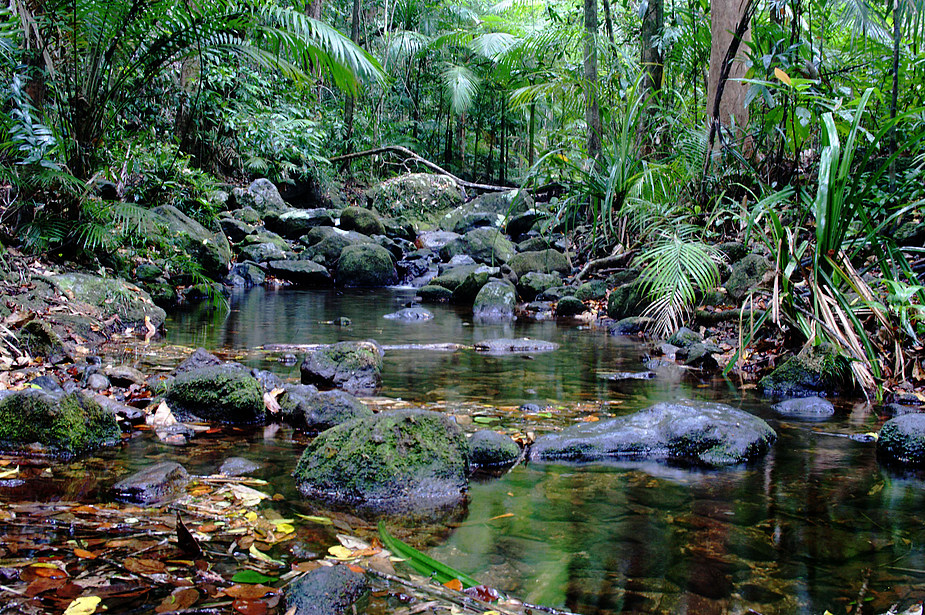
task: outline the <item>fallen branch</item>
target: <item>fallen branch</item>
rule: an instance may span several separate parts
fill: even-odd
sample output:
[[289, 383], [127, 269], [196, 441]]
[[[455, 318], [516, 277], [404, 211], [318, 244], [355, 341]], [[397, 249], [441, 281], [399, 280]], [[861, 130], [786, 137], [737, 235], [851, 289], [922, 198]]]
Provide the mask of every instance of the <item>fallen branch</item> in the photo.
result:
[[328, 160], [333, 164], [343, 162], [356, 158], [386, 153], [395, 153], [400, 154], [438, 173], [446, 176], [453, 180], [460, 187], [492, 192], [510, 191], [512, 187], [476, 183], [467, 181], [460, 178], [432, 162], [422, 157], [405, 147], [392, 145], [333, 157]]
[[622, 266], [632, 255], [632, 251], [626, 252], [621, 252], [597, 259], [589, 261], [576, 276], [576, 281], [581, 279], [591, 272], [596, 270]]

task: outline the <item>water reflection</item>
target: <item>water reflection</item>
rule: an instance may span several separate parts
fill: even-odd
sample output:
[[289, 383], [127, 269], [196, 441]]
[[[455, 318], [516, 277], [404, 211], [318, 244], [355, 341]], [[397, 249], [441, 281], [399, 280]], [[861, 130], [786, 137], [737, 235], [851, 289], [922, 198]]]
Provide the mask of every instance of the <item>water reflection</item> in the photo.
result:
[[[433, 556], [530, 602], [569, 609], [581, 613], [824, 613], [883, 613], [893, 604], [925, 599], [925, 529], [921, 517], [925, 496], [921, 475], [899, 475], [880, 469], [872, 445], [837, 436], [878, 430], [878, 418], [867, 405], [840, 403], [836, 418], [821, 424], [779, 421], [765, 401], [722, 380], [699, 382], [687, 378], [609, 383], [598, 378], [599, 372], [642, 370], [643, 346], [595, 331], [549, 322], [482, 326], [454, 307], [434, 306], [431, 322], [401, 323], [381, 318], [410, 300], [413, 291], [254, 291], [233, 297], [231, 313], [223, 319], [193, 314], [176, 315], [168, 325], [170, 342], [241, 351], [276, 343], [322, 343], [373, 338], [384, 344], [472, 343], [485, 338], [526, 336], [560, 343], [558, 352], [528, 356], [488, 356], [472, 352], [389, 351], [385, 356], [383, 394], [417, 402], [478, 402], [510, 407], [529, 401], [544, 406], [600, 401], [600, 414], [625, 414], [658, 402], [685, 397], [725, 402], [758, 414], [770, 422], [780, 438], [769, 456], [752, 465], [719, 472], [693, 471], [653, 464], [596, 466], [538, 465], [519, 467], [501, 478], [472, 484], [467, 517], [449, 539], [431, 549]], [[297, 380], [299, 368], [282, 366], [262, 354], [249, 354], [247, 360]], [[529, 425], [519, 412], [507, 412], [496, 426], [513, 430]], [[348, 328], [327, 324], [341, 316], [352, 320]]]

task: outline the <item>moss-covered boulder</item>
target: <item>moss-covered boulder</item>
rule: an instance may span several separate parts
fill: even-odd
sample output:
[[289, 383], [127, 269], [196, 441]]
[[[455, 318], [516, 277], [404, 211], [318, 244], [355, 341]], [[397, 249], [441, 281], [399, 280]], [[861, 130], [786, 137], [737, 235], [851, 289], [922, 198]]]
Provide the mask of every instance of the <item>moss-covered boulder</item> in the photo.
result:
[[39, 318], [37, 318], [28, 322], [20, 328], [16, 335], [21, 349], [25, 350], [33, 357], [41, 357], [54, 364], [68, 357], [68, 353], [59, 335], [54, 331], [49, 323]]
[[[307, 234], [299, 241], [311, 243], [302, 253], [300, 258], [315, 261], [329, 269], [334, 269], [344, 249], [349, 246], [374, 243], [372, 239], [359, 233], [327, 227], [329, 229], [318, 233], [312, 232]], [[322, 237], [315, 241], [320, 236]]]
[[491, 280], [478, 291], [473, 304], [473, 314], [476, 320], [485, 321], [504, 321], [513, 319], [517, 298], [516, 289], [510, 283], [499, 280]]
[[282, 419], [300, 428], [319, 432], [353, 419], [372, 416], [372, 411], [355, 397], [341, 390], [321, 391], [311, 385], [286, 385], [285, 390], [278, 399]]
[[257, 212], [262, 219], [273, 213], [281, 213], [289, 209], [275, 185], [268, 179], [262, 178], [256, 180], [249, 185], [247, 189], [236, 188], [231, 192], [236, 204], [242, 208], [251, 208]]
[[483, 263], [495, 266], [506, 263], [515, 255], [515, 248], [512, 242], [503, 235], [498, 229], [489, 227], [482, 227], [471, 230], [461, 237], [449, 242], [440, 249], [440, 258], [446, 262], [459, 255], [468, 255], [477, 262]]
[[470, 463], [473, 467], [489, 468], [512, 465], [520, 456], [521, 448], [513, 439], [506, 435], [490, 430], [480, 430], [472, 435], [469, 439]]
[[243, 366], [235, 364], [223, 364], [194, 368], [179, 374], [170, 384], [165, 399], [178, 416], [189, 415], [202, 419], [224, 423], [239, 424], [251, 424], [264, 422], [265, 410], [262, 385]]
[[765, 257], [758, 254], [749, 254], [737, 261], [733, 267], [731, 275], [724, 285], [729, 297], [740, 302], [750, 290], [761, 285], [771, 271], [772, 265]]
[[466, 264], [453, 267], [447, 269], [429, 281], [430, 285], [440, 286], [449, 290], [453, 291], [466, 280], [469, 275], [485, 267], [484, 265], [472, 264]]
[[373, 342], [365, 341], [363, 342], [342, 342], [309, 351], [300, 366], [301, 382], [324, 388], [339, 388], [354, 393], [371, 393], [381, 385], [382, 358], [380, 348]]
[[472, 228], [472, 224], [485, 225], [500, 227], [504, 221], [514, 215], [522, 213], [533, 206], [532, 197], [524, 190], [516, 190], [483, 194], [445, 214], [438, 221], [439, 228], [452, 231], [458, 228]]
[[0, 399], [0, 449], [36, 451], [31, 446], [38, 443], [42, 448], [37, 451], [43, 454], [69, 456], [92, 450], [120, 440], [121, 434], [114, 415], [103, 408], [91, 397], [81, 392], [57, 396], [38, 389], [29, 389], [11, 393]]
[[220, 227], [228, 240], [234, 243], [238, 243], [242, 241], [248, 236], [258, 231], [257, 227], [251, 224], [229, 216], [220, 219], [219, 222]]
[[623, 417], [570, 427], [558, 433], [540, 436], [531, 448], [530, 458], [535, 461], [557, 461], [588, 462], [612, 460], [658, 460], [699, 466], [718, 467], [736, 464], [755, 459], [765, 454], [776, 439], [776, 433], [765, 421], [741, 410], [718, 403], [683, 400], [678, 402], [663, 402], [642, 411]]
[[386, 231], [384, 224], [378, 215], [370, 209], [352, 206], [346, 208], [341, 212], [340, 219], [340, 227], [345, 230], [352, 230], [368, 236], [377, 235], [385, 235]]
[[250, 244], [243, 247], [238, 252], [240, 260], [245, 261], [251, 261], [257, 263], [264, 263], [270, 261], [286, 260], [294, 255], [290, 250], [284, 250], [274, 243], [268, 242], [262, 243]]
[[453, 292], [450, 290], [442, 286], [428, 284], [419, 289], [418, 293], [422, 302], [433, 304], [443, 303], [447, 303], [452, 300]]
[[532, 300], [549, 288], [560, 286], [562, 282], [561, 276], [557, 273], [529, 272], [519, 277], [516, 287], [521, 296], [526, 300]]
[[541, 250], [543, 251], [522, 252], [512, 257], [507, 263], [515, 274], [519, 277], [529, 272], [551, 273], [568, 274], [571, 270], [568, 260], [564, 254], [554, 249]]
[[118, 316], [122, 324], [127, 327], [145, 325], [145, 317], [149, 318], [152, 325], [159, 328], [166, 319], [166, 311], [154, 304], [149, 294], [138, 287], [119, 278], [103, 277], [79, 273], [69, 273], [52, 276], [50, 280], [65, 293], [74, 299], [88, 304], [98, 309], [101, 319], [107, 319], [113, 315]]
[[294, 474], [300, 491], [307, 496], [348, 504], [360, 504], [387, 511], [447, 504], [461, 500], [467, 485], [468, 463], [468, 444], [463, 433], [451, 419], [440, 413], [407, 410], [381, 413], [372, 417], [350, 421], [323, 432], [308, 446], [299, 461]]
[[567, 318], [577, 316], [587, 311], [588, 309], [584, 302], [573, 296], [566, 296], [559, 300], [555, 309], [555, 315], [558, 317]]
[[222, 231], [210, 231], [172, 205], [155, 207], [152, 211], [156, 216], [157, 220], [164, 230], [161, 238], [171, 243], [183, 253], [187, 254], [202, 266], [204, 273], [221, 277], [228, 272], [232, 258], [230, 244]]
[[606, 282], [602, 280], [594, 280], [580, 284], [575, 291], [575, 296], [582, 301], [597, 300], [601, 300], [607, 297], [608, 288]]
[[475, 298], [481, 290], [488, 282], [491, 276], [498, 274], [498, 268], [488, 267], [483, 265], [470, 273], [463, 280], [454, 290], [452, 299], [454, 303], [467, 305], [473, 303]]
[[430, 212], [446, 210], [460, 205], [463, 200], [462, 192], [453, 180], [446, 176], [420, 173], [413, 173], [391, 178], [368, 190], [366, 194], [368, 207], [389, 216], [396, 216], [404, 214], [426, 217]]
[[881, 428], [877, 442], [877, 448], [878, 456], [885, 462], [898, 465], [918, 467], [925, 466], [925, 414], [919, 413], [914, 413], [898, 416], [887, 421]]
[[342, 251], [336, 265], [335, 274], [336, 283], [340, 286], [357, 287], [379, 287], [397, 283], [397, 274], [393, 258], [387, 249], [375, 244], [359, 244], [345, 247]]
[[612, 290], [608, 297], [607, 312], [609, 317], [615, 320], [620, 320], [628, 317], [641, 315], [645, 310], [649, 302], [643, 283], [639, 281], [636, 281], [631, 283], [622, 285]]
[[838, 395], [853, 389], [849, 361], [833, 346], [827, 343], [814, 346], [808, 346], [799, 353], [774, 369], [771, 373], [759, 381], [759, 387], [763, 394], [772, 397], [798, 397]]

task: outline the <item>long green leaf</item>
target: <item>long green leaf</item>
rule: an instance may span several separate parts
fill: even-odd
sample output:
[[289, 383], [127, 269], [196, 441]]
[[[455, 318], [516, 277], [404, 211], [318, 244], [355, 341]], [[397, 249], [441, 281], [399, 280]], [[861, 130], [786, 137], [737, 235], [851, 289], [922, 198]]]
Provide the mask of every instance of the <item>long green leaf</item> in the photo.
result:
[[387, 530], [383, 521], [378, 524], [379, 535], [383, 543], [393, 554], [404, 559], [408, 565], [421, 574], [434, 578], [438, 582], [442, 584], [458, 579], [466, 588], [481, 585], [477, 581], [467, 575], [431, 558], [391, 535]]

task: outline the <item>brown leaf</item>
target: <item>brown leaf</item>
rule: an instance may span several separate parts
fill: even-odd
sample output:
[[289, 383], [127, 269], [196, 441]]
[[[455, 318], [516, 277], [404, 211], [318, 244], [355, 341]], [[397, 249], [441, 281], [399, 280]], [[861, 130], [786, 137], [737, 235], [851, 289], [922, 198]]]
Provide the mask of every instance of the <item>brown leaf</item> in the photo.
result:
[[459, 579], [453, 579], [442, 584], [449, 589], [457, 591], [463, 591], [463, 585]]
[[34, 597], [42, 593], [52, 590], [56, 590], [67, 582], [63, 579], [37, 578], [29, 584], [25, 591], [26, 596], [30, 597]]
[[223, 590], [226, 595], [234, 599], [249, 600], [257, 600], [262, 598], [268, 594], [278, 591], [271, 587], [260, 584], [255, 585], [245, 584], [237, 584]]
[[234, 610], [243, 615], [265, 615], [268, 611], [268, 607], [267, 603], [261, 600], [246, 600], [241, 599], [233, 601], [232, 606]]
[[20, 574], [20, 579], [26, 582], [30, 582], [38, 578], [55, 579], [62, 579], [68, 576], [66, 572], [55, 566], [50, 564], [33, 564], [23, 569]]
[[181, 588], [173, 591], [171, 595], [167, 597], [155, 608], [155, 612], [160, 613], [183, 610], [187, 609], [193, 605], [199, 599], [200, 595], [196, 589], [190, 588]]
[[166, 571], [166, 565], [161, 561], [150, 559], [146, 559], [126, 558], [123, 563], [124, 567], [131, 572], [139, 574], [151, 574], [162, 573]]
[[74, 548], [74, 554], [78, 557], [84, 559], [96, 559], [99, 555], [96, 553], [79, 548]]
[[176, 520], [178, 543], [179, 548], [185, 553], [193, 557], [202, 557], [203, 553], [201, 547], [198, 542], [193, 536], [182, 521], [178, 512], [176, 515]]

